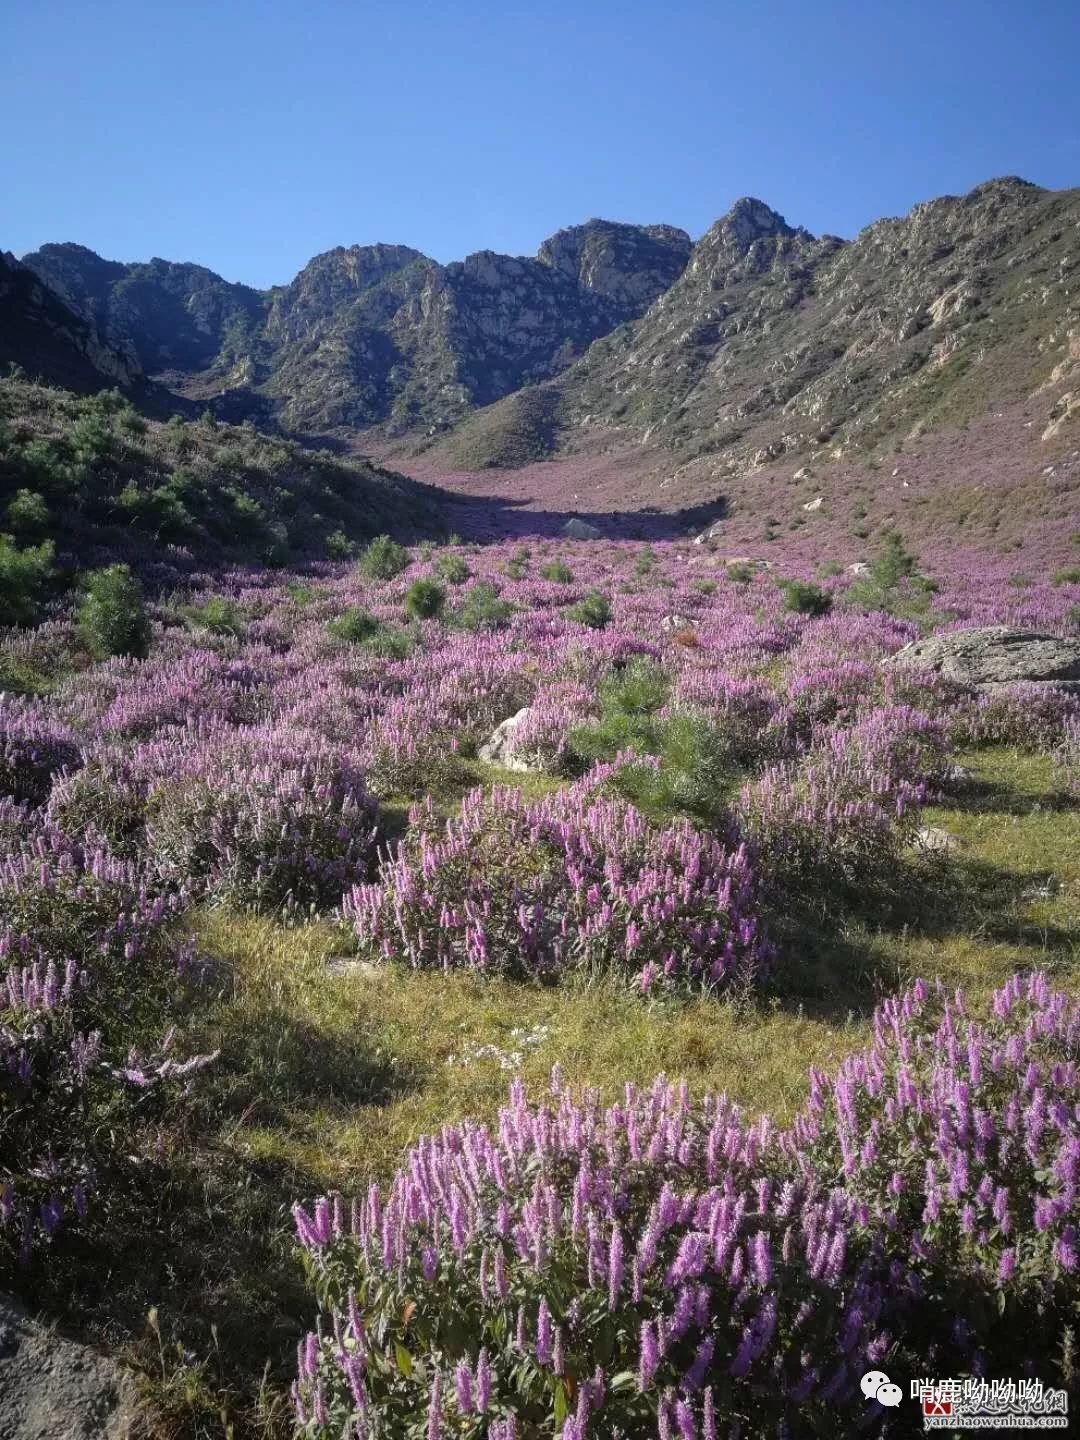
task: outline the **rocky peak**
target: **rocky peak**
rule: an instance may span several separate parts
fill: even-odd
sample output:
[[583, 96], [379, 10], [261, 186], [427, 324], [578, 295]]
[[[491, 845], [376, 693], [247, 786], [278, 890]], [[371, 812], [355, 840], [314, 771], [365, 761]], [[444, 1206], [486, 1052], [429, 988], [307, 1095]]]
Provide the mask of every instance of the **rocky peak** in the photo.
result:
[[628, 317], [640, 314], [674, 282], [686, 267], [693, 245], [687, 232], [669, 225], [639, 226], [593, 218], [581, 225], [564, 229], [541, 243], [536, 260], [568, 276], [586, 289], [612, 300]]
[[753, 197], [743, 197], [735, 202], [730, 211], [714, 224], [709, 233], [744, 253], [759, 239], [793, 235], [797, 232], [785, 222], [784, 217], [760, 200]]

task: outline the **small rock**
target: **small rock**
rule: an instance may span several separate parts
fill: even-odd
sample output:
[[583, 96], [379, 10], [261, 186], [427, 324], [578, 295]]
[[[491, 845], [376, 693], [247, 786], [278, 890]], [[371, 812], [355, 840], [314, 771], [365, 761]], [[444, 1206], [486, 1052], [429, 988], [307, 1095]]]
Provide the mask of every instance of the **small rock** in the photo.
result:
[[530, 707], [524, 707], [512, 716], [500, 723], [487, 741], [479, 748], [478, 755], [480, 760], [510, 770], [525, 773], [536, 771], [538, 767], [532, 765], [513, 753], [512, 744], [515, 732], [530, 712]]
[[802, 507], [804, 511], [810, 512], [819, 510], [823, 505], [823, 497], [819, 496], [813, 500], [804, 504]]
[[793, 480], [798, 481], [810, 478], [812, 472], [808, 466], [803, 465], [793, 474]]
[[376, 977], [380, 974], [381, 967], [374, 963], [354, 956], [343, 955], [330, 957], [326, 962], [328, 972], [336, 976], [350, 975], [368, 979]]
[[914, 838], [914, 843], [917, 848], [925, 852], [936, 852], [941, 853], [950, 851], [958, 847], [960, 843], [958, 837], [939, 827], [924, 827], [917, 831]]
[[855, 562], [847, 567], [847, 573], [858, 576], [868, 572], [870, 567], [868, 562]]
[[670, 633], [690, 627], [693, 623], [690, 618], [676, 613], [661, 618], [660, 629], [665, 633]]

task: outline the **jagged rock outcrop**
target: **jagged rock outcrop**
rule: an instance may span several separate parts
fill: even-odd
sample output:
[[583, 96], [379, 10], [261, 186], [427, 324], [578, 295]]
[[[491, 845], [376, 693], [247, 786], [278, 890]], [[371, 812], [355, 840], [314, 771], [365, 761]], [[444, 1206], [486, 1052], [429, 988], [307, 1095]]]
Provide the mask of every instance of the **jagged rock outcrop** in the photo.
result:
[[171, 371], [199, 371], [218, 364], [233, 363], [245, 354], [252, 334], [262, 324], [266, 309], [265, 296], [250, 287], [228, 282], [203, 266], [153, 259], [146, 263], [126, 264], [106, 260], [82, 245], [67, 243], [46, 245], [22, 259], [64, 302], [90, 322], [109, 345], [124, 354], [147, 375]]
[[[702, 460], [718, 480], [784, 459], [796, 474], [813, 455], [835, 459], [912, 439], [933, 425], [962, 423], [994, 406], [1047, 392], [1038, 435], [1051, 446], [1076, 427], [1080, 297], [1075, 277], [1080, 190], [1052, 192], [1008, 176], [870, 225], [852, 241], [812, 236], [757, 199], [742, 198], [694, 244], [676, 227], [592, 220], [549, 237], [533, 259], [482, 251], [444, 266], [401, 244], [341, 247], [314, 258], [290, 284], [264, 292], [227, 282], [202, 267], [160, 261], [119, 265], [76, 245], [47, 245], [24, 261], [110, 345], [193, 400], [309, 432], [376, 425], [438, 441], [478, 413], [492, 411], [458, 449], [481, 465], [534, 458], [600, 434], [604, 444], [626, 440], [676, 452], [686, 466]], [[532, 388], [543, 392], [522, 406], [502, 403]]]
[[[1069, 349], [1080, 321], [1080, 293], [1071, 277], [1080, 216], [1080, 190], [1052, 192], [1011, 177], [917, 206], [905, 217], [877, 221], [849, 243], [796, 230], [760, 201], [742, 200], [699, 241], [681, 278], [637, 321], [601, 340], [556, 382], [567, 436], [578, 426], [613, 426], [686, 455], [717, 457], [719, 470], [739, 471], [786, 456], [839, 456], [983, 413], [989, 405], [1022, 398], [1042, 379], [1068, 380]], [[1049, 398], [1047, 439], [1059, 433], [1054, 422], [1074, 418], [1077, 406]]]
[[638, 226], [593, 219], [583, 225], [562, 229], [540, 245], [536, 259], [571, 277], [584, 288], [607, 297], [625, 311], [626, 318], [641, 313], [676, 281], [686, 266], [694, 245], [686, 231], [667, 225]]

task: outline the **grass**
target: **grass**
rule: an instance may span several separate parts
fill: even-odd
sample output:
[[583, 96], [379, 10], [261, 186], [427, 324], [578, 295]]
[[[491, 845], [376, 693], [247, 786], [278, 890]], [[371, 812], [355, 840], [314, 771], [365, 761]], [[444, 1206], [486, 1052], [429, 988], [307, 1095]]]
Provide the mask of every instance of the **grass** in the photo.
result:
[[[203, 911], [193, 921], [200, 949], [213, 962], [198, 1040], [223, 1052], [184, 1134], [163, 1125], [158, 1174], [134, 1177], [126, 1204], [71, 1262], [85, 1273], [40, 1278], [36, 1302], [62, 1315], [71, 1293], [81, 1295], [82, 1317], [115, 1345], [119, 1336], [144, 1380], [148, 1436], [160, 1440], [191, 1436], [276, 1437], [290, 1433], [286, 1397], [295, 1344], [313, 1309], [291, 1240], [290, 1203], [335, 1188], [351, 1194], [392, 1173], [405, 1147], [420, 1135], [465, 1116], [493, 1117], [516, 1070], [540, 1089], [557, 1063], [572, 1085], [595, 1085], [614, 1097], [626, 1080], [649, 1081], [658, 1070], [687, 1081], [693, 1092], [726, 1091], [748, 1109], [788, 1121], [805, 1097], [808, 1066], [827, 1068], [866, 1041], [874, 1000], [917, 976], [940, 977], [982, 996], [1017, 968], [1048, 967], [1066, 989], [1080, 987], [1080, 810], [1055, 796], [1049, 761], [1001, 750], [960, 757], [974, 774], [963, 796], [927, 814], [925, 822], [950, 830], [960, 844], [949, 856], [911, 854], [878, 893], [776, 919], [786, 945], [771, 991], [756, 998], [644, 1002], [613, 981], [544, 986], [340, 963], [355, 958], [350, 936], [328, 921], [294, 927], [222, 910]], [[538, 797], [559, 782], [468, 762], [474, 782], [515, 784]]]

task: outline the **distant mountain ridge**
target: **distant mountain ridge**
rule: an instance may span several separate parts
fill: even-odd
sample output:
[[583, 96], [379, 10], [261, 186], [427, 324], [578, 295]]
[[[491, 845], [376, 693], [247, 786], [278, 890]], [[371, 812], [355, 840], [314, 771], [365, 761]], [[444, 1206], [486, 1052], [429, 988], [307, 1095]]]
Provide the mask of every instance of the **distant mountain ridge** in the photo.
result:
[[78, 244], [48, 244], [22, 262], [120, 353], [195, 399], [265, 397], [286, 426], [304, 432], [387, 423], [396, 430], [447, 429], [471, 409], [559, 372], [599, 336], [640, 313], [679, 276], [693, 248], [688, 234], [671, 226], [637, 226], [593, 220], [545, 240], [536, 258], [508, 257], [484, 250], [445, 267], [407, 246], [380, 244], [337, 248], [314, 257], [290, 284], [263, 291], [226, 281], [203, 267], [159, 260], [129, 265], [105, 260]]
[[907, 216], [880, 220], [851, 240], [811, 235], [757, 199], [742, 198], [696, 242], [676, 227], [592, 220], [549, 237], [531, 259], [482, 251], [446, 266], [403, 244], [338, 247], [313, 258], [289, 284], [262, 291], [225, 281], [203, 267], [155, 259], [141, 265], [107, 261], [78, 245], [46, 245], [22, 261], [84, 325], [108, 352], [224, 418], [274, 422], [299, 434], [376, 430], [382, 439], [432, 447], [460, 468], [509, 465], [590, 445], [629, 445], [675, 456], [678, 466], [707, 464], [718, 477], [784, 457], [866, 452], [938, 425], [955, 425], [1045, 385], [1056, 386], [1057, 424], [1080, 412], [1080, 320], [1080, 190], [1051, 191], [1010, 176], [914, 207]]

